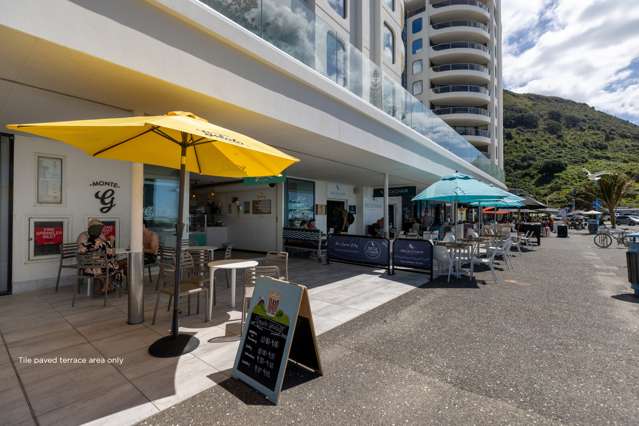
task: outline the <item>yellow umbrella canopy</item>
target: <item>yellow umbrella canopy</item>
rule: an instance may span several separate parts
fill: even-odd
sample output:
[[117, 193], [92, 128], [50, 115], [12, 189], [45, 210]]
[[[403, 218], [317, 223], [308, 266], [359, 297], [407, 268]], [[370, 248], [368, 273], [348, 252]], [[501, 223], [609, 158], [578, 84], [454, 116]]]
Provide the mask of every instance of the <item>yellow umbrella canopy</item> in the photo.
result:
[[[176, 228], [176, 259], [181, 259], [181, 243], [184, 227], [183, 217], [184, 207], [185, 175], [186, 171], [207, 175], [227, 177], [255, 177], [279, 175], [283, 170], [299, 160], [245, 135], [214, 125], [190, 112], [174, 111], [161, 116], [148, 116], [42, 123], [7, 125], [11, 129], [57, 140], [78, 148], [93, 157], [136, 162], [180, 169], [180, 191], [178, 217]], [[160, 357], [178, 356], [193, 350], [200, 344], [192, 335], [179, 333], [178, 304], [181, 279], [181, 262], [176, 261], [173, 312], [171, 335], [158, 340], [148, 349], [152, 355]]]
[[254, 177], [278, 175], [285, 169], [299, 160], [263, 143], [244, 135], [213, 124], [191, 113], [179, 111], [175, 111], [159, 116], [148, 116], [8, 125], [10, 129], [33, 134], [61, 141], [80, 149], [90, 156], [101, 158], [130, 161], [161, 166], [180, 170], [181, 162], [181, 148], [186, 145], [186, 170], [200, 174], [227, 177]]

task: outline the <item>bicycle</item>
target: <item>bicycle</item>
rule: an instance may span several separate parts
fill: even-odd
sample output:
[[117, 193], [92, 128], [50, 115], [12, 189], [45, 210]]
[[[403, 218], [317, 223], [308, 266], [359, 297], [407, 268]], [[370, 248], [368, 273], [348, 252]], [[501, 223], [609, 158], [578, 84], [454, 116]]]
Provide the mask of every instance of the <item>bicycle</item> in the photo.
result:
[[600, 248], [608, 248], [612, 245], [613, 241], [616, 241], [618, 247], [628, 247], [630, 242], [627, 236], [627, 230], [617, 230], [605, 229], [597, 232], [593, 239], [595, 245]]

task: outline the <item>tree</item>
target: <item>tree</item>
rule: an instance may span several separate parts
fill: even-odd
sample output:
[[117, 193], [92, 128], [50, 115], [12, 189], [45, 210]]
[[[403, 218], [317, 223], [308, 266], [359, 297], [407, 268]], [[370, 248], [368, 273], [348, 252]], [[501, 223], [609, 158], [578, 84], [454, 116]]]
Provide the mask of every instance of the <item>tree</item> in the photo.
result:
[[594, 195], [602, 201], [603, 206], [608, 209], [611, 219], [611, 224], [613, 228], [616, 228], [616, 223], [615, 210], [630, 189], [633, 181], [626, 175], [622, 173], [612, 173], [601, 176], [603, 177], [594, 184]]

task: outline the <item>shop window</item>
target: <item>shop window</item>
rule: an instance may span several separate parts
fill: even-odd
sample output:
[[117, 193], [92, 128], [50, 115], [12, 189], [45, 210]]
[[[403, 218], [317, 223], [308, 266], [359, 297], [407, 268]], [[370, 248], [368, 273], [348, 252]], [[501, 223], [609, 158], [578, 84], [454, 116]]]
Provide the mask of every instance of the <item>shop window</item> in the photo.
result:
[[176, 170], [155, 166], [145, 165], [144, 170], [144, 195], [143, 193], [144, 218], [149, 228], [158, 234], [161, 245], [168, 245], [175, 244], [175, 227], [177, 222], [179, 194], [179, 176]]
[[315, 219], [315, 182], [289, 178], [286, 180], [285, 201], [286, 214], [285, 212], [286, 221], [285, 225], [291, 227], [299, 227], [303, 222], [307, 222]]

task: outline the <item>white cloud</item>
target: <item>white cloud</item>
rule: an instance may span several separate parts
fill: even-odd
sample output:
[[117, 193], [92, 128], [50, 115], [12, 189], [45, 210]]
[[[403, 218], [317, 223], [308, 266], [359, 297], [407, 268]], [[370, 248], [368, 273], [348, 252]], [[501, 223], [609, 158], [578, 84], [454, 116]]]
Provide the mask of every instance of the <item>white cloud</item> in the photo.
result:
[[563, 97], [587, 103], [599, 109], [639, 123], [639, 0], [502, 0], [502, 19], [504, 34], [504, 72], [505, 86], [513, 91], [536, 93]]

